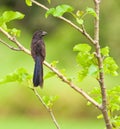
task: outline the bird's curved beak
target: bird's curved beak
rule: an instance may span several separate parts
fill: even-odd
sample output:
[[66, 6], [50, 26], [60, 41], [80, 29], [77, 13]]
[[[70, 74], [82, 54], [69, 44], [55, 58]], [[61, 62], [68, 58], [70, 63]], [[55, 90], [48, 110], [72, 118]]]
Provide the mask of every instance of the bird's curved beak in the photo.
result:
[[42, 36], [44, 36], [48, 33], [46, 31], [42, 31]]

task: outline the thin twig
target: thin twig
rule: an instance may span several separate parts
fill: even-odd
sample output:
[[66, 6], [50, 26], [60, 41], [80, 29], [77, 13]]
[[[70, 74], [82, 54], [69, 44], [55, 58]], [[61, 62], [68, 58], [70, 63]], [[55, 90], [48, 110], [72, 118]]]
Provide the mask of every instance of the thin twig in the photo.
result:
[[23, 45], [19, 43], [15, 37], [13, 37], [3, 29], [0, 27], [0, 32], [2, 32], [8, 39], [16, 44], [20, 50], [25, 52], [26, 53], [30, 55], [30, 51], [23, 46], [21, 46]]
[[1, 39], [0, 38], [0, 42], [9, 48], [16, 51], [22, 51], [18, 48], [16, 48], [10, 45]]
[[100, 0], [94, 0], [95, 5], [97, 2], [98, 4], [102, 1]]
[[55, 125], [57, 129], [60, 129], [60, 126], [59, 126], [57, 121], [53, 113], [52, 109], [51, 109], [46, 105], [41, 96], [40, 96], [35, 88], [31, 88], [32, 90], [39, 100], [47, 110], [50, 114], [51, 118]]
[[[66, 18], [62, 16], [58, 17], [56, 17], [66, 22], [67, 23], [80, 32], [93, 44], [95, 44], [94, 39], [92, 39], [92, 37], [85, 31], [84, 31], [79, 27], [72, 22]], [[31, 0], [33, 3], [42, 8], [48, 11], [50, 9], [48, 8], [44, 5], [34, 0]]]
[[[53, 71], [64, 83], [66, 83], [72, 88], [79, 93], [85, 98], [86, 98], [86, 100], [90, 102], [99, 109], [101, 109], [101, 105], [98, 103], [85, 92], [80, 88], [75, 85], [70, 81], [61, 73], [54, 67], [50, 65], [50, 64], [45, 61], [44, 60], [44, 65]], [[6, 36], [7, 36], [7, 38], [16, 44], [21, 50], [27, 54], [31, 55], [31, 52], [23, 46], [21, 45], [19, 41], [16, 40], [18, 39], [13, 38], [11, 35], [6, 32], [1, 28], [0, 27], [0, 31]]]
[[[104, 80], [103, 64], [103, 60], [100, 50], [99, 35], [99, 19], [97, 18], [95, 18], [95, 26], [94, 33], [94, 37], [96, 52], [96, 57], [98, 61], [99, 73], [99, 82], [101, 90], [102, 100], [102, 106], [101, 110], [105, 121], [106, 127], [108, 129], [112, 129], [112, 126], [109, 119], [107, 111], [107, 99], [106, 92], [106, 88]], [[95, 6], [95, 10], [98, 17], [99, 17], [99, 9], [100, 11], [99, 7], [100, 1], [98, 0], [94, 0]]]

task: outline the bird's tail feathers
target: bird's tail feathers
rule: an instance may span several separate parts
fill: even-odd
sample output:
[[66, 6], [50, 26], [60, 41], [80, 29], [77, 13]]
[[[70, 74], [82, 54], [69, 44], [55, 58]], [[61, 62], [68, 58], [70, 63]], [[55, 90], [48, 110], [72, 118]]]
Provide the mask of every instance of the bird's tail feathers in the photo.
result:
[[36, 88], [39, 84], [42, 88], [43, 84], [43, 66], [40, 56], [36, 56], [35, 61], [34, 73], [33, 78], [33, 83]]

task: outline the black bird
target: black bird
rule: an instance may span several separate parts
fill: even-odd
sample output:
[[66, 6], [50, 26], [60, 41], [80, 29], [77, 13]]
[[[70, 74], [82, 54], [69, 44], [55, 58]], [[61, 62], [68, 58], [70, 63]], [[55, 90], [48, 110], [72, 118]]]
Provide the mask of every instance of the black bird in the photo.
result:
[[43, 86], [43, 62], [45, 58], [46, 53], [45, 50], [45, 45], [43, 40], [43, 36], [47, 34], [47, 32], [43, 31], [39, 30], [41, 31], [36, 31], [33, 35], [31, 46], [31, 54], [35, 62], [34, 72], [33, 77], [33, 83], [35, 87], [39, 86], [39, 84], [42, 88]]

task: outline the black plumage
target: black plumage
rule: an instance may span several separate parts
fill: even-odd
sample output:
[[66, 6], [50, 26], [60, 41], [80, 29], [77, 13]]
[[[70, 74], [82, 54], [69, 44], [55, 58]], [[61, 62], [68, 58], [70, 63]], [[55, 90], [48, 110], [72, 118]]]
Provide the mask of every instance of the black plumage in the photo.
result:
[[31, 54], [35, 62], [34, 72], [33, 77], [33, 83], [35, 87], [39, 86], [39, 84], [42, 88], [43, 86], [43, 62], [45, 59], [46, 54], [44, 41], [43, 40], [43, 36], [47, 34], [47, 32], [43, 31], [36, 31], [33, 36], [31, 46]]

